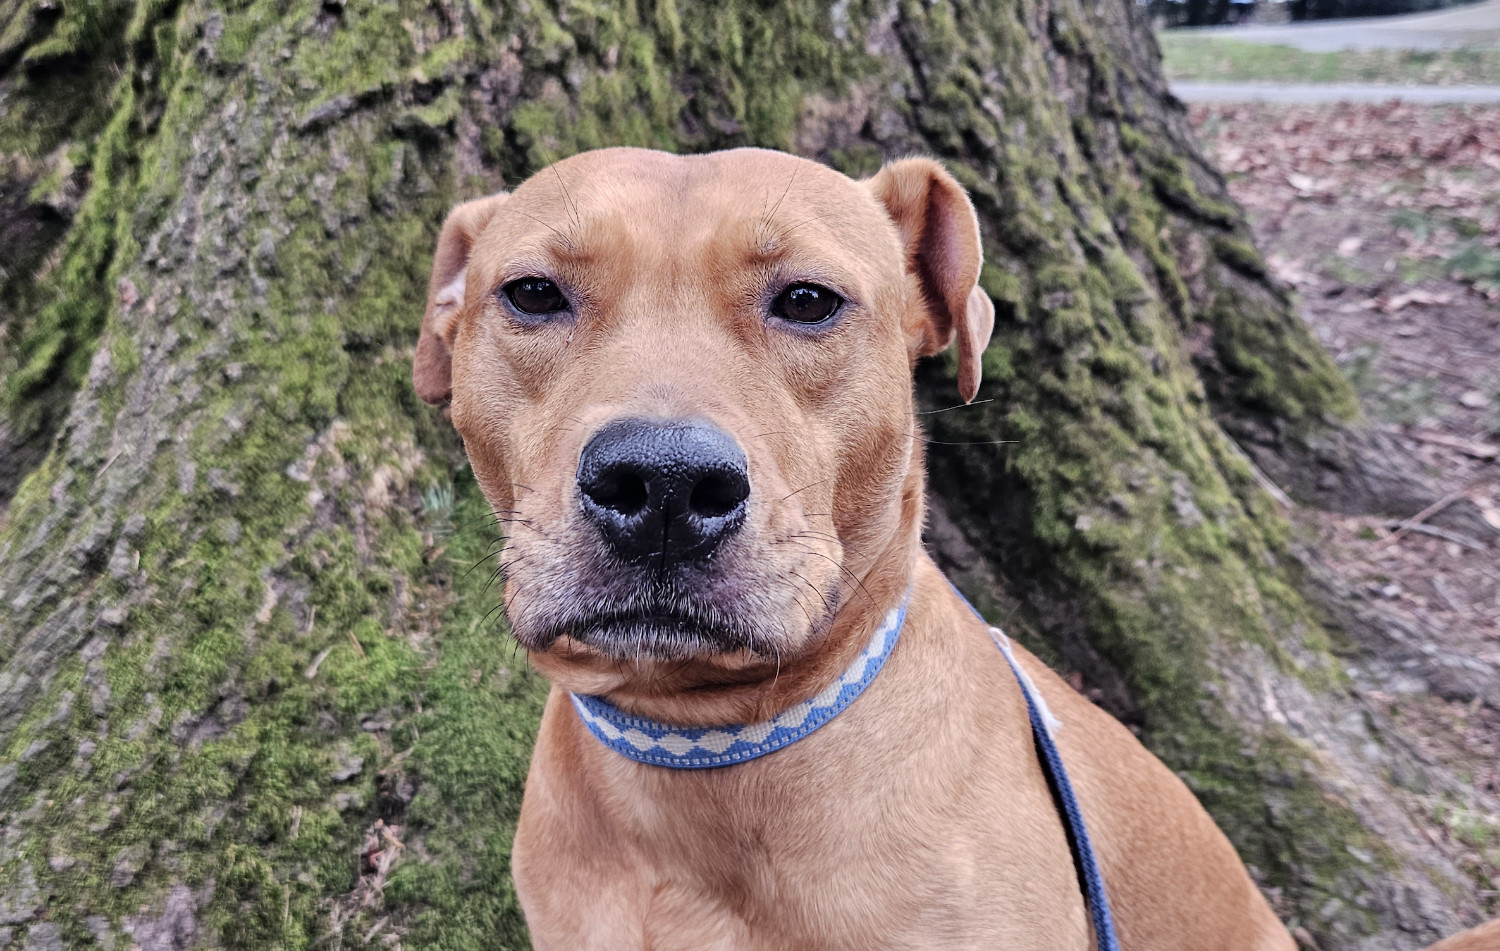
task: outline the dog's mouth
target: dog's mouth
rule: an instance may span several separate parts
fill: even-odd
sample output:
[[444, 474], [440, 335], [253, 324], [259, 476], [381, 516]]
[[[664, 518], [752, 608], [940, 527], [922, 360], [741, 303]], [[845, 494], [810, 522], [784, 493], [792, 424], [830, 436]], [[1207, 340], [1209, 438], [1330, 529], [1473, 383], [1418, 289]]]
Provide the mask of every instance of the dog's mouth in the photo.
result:
[[[525, 597], [506, 605], [516, 639], [530, 651], [548, 651], [559, 644], [615, 660], [681, 660], [731, 654], [751, 654], [771, 660], [786, 653], [797, 641], [786, 627], [787, 593], [773, 583], [726, 583], [722, 576], [697, 578], [695, 585], [642, 585], [638, 583], [591, 586], [579, 579], [552, 579], [540, 586], [525, 585]], [[819, 598], [821, 610], [810, 606], [814, 598], [800, 599], [810, 625], [821, 625], [836, 598]]]
[[[522, 582], [508, 590], [506, 607], [514, 636], [529, 651], [550, 652], [556, 648], [560, 659], [587, 653], [603, 659], [626, 661], [676, 661], [734, 656], [776, 661], [825, 629], [837, 604], [836, 589], [823, 596], [797, 596], [797, 591], [775, 583], [776, 578], [746, 577], [735, 571], [651, 583], [632, 573], [581, 571], [579, 562], [562, 562], [559, 571], [512, 580]], [[791, 611], [809, 627], [789, 627]]]
[[777, 649], [757, 627], [717, 613], [676, 606], [659, 605], [626, 610], [608, 610], [584, 613], [554, 621], [539, 635], [547, 647], [564, 637], [613, 659], [626, 660], [679, 660], [697, 656], [745, 651], [772, 656]]

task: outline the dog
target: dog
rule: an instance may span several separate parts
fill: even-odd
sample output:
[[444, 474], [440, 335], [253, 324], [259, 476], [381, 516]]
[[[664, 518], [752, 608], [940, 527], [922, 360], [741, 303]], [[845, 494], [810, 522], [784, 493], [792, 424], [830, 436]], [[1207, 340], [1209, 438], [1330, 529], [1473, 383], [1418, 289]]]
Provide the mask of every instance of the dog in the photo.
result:
[[[684, 157], [633, 148], [580, 153], [539, 173], [514, 190], [457, 206], [441, 229], [412, 375], [419, 396], [451, 413], [483, 493], [507, 527], [503, 603], [515, 638], [551, 682], [512, 851], [515, 886], [537, 949], [1087, 949], [1100, 939], [1098, 909], [1079, 878], [1083, 851], [1038, 752], [1042, 732], [1055, 738], [1123, 948], [1156, 951], [1291, 951], [1295, 945], [1219, 829], [1184, 784], [1123, 726], [973, 614], [921, 547], [925, 470], [910, 378], [915, 361], [957, 344], [959, 396], [974, 399], [995, 311], [981, 289], [979, 223], [966, 193], [939, 163], [919, 157], [893, 162], [862, 182], [789, 154], [748, 149]], [[798, 734], [766, 756], [764, 737]]]

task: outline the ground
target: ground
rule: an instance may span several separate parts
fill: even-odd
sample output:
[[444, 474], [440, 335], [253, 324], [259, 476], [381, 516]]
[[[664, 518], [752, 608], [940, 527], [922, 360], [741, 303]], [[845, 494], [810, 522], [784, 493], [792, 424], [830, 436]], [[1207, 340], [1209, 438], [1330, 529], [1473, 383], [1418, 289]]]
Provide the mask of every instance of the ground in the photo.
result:
[[[1421, 755], [1450, 763], [1473, 789], [1414, 794], [1411, 806], [1436, 817], [1441, 846], [1484, 889], [1491, 913], [1500, 913], [1500, 819], [1493, 807], [1500, 790], [1500, 709], [1495, 696], [1457, 686], [1438, 690], [1408, 672], [1418, 663], [1400, 658], [1415, 651], [1455, 666], [1500, 665], [1500, 546], [1485, 526], [1500, 526], [1500, 108], [1389, 105], [1198, 105], [1190, 115], [1206, 148], [1229, 178], [1232, 195], [1245, 206], [1273, 271], [1299, 292], [1305, 317], [1359, 391], [1367, 414], [1387, 429], [1397, 447], [1423, 461], [1443, 501], [1417, 518], [1351, 517], [1299, 508], [1293, 516], [1340, 580], [1383, 610], [1393, 641], [1407, 642], [1357, 681], [1357, 689], [1403, 722]], [[1463, 508], [1477, 533], [1450, 516]]]

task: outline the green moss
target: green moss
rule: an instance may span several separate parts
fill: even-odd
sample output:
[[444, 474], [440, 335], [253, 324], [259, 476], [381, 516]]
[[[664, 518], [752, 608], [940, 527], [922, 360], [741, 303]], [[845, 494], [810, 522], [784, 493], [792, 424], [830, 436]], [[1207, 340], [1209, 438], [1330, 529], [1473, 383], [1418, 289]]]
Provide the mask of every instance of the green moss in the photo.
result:
[[1228, 292], [1220, 293], [1207, 317], [1214, 330], [1213, 353], [1228, 371], [1222, 381], [1231, 391], [1219, 395], [1243, 405], [1258, 406], [1301, 427], [1318, 424], [1326, 416], [1351, 420], [1359, 415], [1353, 390], [1322, 351], [1305, 339], [1306, 330], [1289, 339], [1284, 332], [1285, 322], [1281, 314], [1262, 304]]
[[[817, 4], [587, 2], [466, 7], [460, 28], [419, 2], [273, 5], [251, 0], [226, 13], [142, 3], [124, 34], [124, 75], [101, 113], [99, 142], [71, 159], [93, 182], [36, 305], [23, 313], [17, 373], [7, 374], [4, 407], [13, 414], [81, 388], [94, 353], [108, 347], [113, 373], [82, 388], [103, 428], [85, 465], [55, 450], [20, 488], [0, 533], [0, 571], [16, 564], [56, 582], [34, 607], [0, 604], [8, 651], [68, 592], [97, 642], [60, 665], [0, 751], [18, 777], [0, 796], [7, 820], [26, 813], [22, 849], [0, 861], [5, 881], [30, 863], [71, 946], [88, 943], [87, 917], [102, 914], [119, 933], [132, 916], [156, 914], [179, 882], [205, 898], [196, 912], [206, 942], [233, 948], [360, 946], [378, 922], [410, 948], [522, 948], [528, 945], [508, 875], [511, 837], [544, 688], [494, 617], [497, 594], [478, 564], [493, 542], [481, 497], [445, 424], [411, 394], [408, 368], [435, 230], [448, 206], [584, 147], [629, 143], [683, 150], [797, 144], [808, 92], [836, 102], [857, 86], [874, 122], [913, 128], [877, 143], [833, 137], [830, 159], [852, 172], [870, 172], [884, 150], [937, 152], [972, 191], [988, 243], [983, 285], [997, 302], [997, 336], [984, 357], [986, 404], [928, 418], [939, 440], [985, 444], [932, 448], [934, 483], [1000, 575], [975, 570], [982, 610], [1010, 616], [1049, 662], [1069, 662], [1040, 606], [1053, 598], [1124, 681], [1143, 713], [1146, 740], [1192, 783], [1247, 857], [1290, 895], [1315, 934], [1348, 923], [1317, 912], [1361, 867], [1332, 838], [1362, 841], [1351, 812], [1310, 778], [1310, 754], [1273, 729], [1248, 733], [1224, 709], [1215, 651], [1253, 658], [1316, 687], [1332, 682], [1324, 638], [1286, 558], [1287, 529], [1214, 425], [1215, 406], [1246, 400], [1297, 421], [1349, 406], [1346, 387], [1306, 346], [1287, 307], [1237, 294], [1238, 215], [1120, 101], [1123, 65], [1098, 45], [1089, 19], [1060, 14], [1049, 27], [1062, 62], [1044, 62], [1017, 9], [902, 2], [894, 30], [921, 75], [867, 53], [874, 8]], [[117, 488], [101, 474], [113, 425], [127, 426], [141, 376], [171, 371], [171, 391], [196, 388], [190, 406], [171, 409], [172, 439]], [[1197, 323], [1210, 323], [1229, 384], [1204, 392], [1182, 342]], [[107, 528], [104, 554], [72, 559], [73, 533], [16, 556], [64, 505], [69, 526]], [[1082, 122], [1048, 89], [1053, 68], [1088, 70], [1090, 94], [1107, 102]], [[1224, 235], [1196, 290], [1175, 237], [1187, 225]], [[398, 829], [397, 861], [381, 895], [363, 854], [378, 820]], [[456, 181], [457, 130], [470, 119], [483, 130], [484, 180]], [[952, 359], [922, 368], [924, 397], [951, 405]], [[491, 98], [515, 64], [526, 68], [501, 108]], [[204, 149], [204, 129], [223, 130], [224, 152]], [[138, 532], [118, 527], [135, 511], [147, 516]]]
[[1258, 251], [1247, 240], [1226, 236], [1215, 237], [1213, 248], [1217, 257], [1228, 266], [1252, 277], [1264, 277], [1266, 273], [1265, 265]]
[[19, 4], [8, 19], [6, 34], [0, 37], [0, 63], [9, 64], [15, 56], [20, 60], [0, 75], [0, 90], [6, 94], [6, 109], [0, 112], [0, 153], [19, 153], [39, 158], [68, 141], [84, 142], [108, 115], [120, 69], [126, 57], [125, 34], [131, 13], [131, 4], [114, 0], [84, 0], [62, 6], [35, 2]]
[[[137, 14], [127, 32], [128, 5], [116, 2], [68, 4], [46, 40], [28, 49], [21, 78], [7, 91], [15, 104], [0, 113], [0, 154], [0, 178], [17, 157], [63, 147], [70, 140], [80, 143], [56, 157], [51, 173], [37, 184], [46, 193], [70, 185], [89, 189], [57, 253], [61, 263], [50, 269], [40, 263], [55, 238], [50, 233], [10, 266], [21, 268], [0, 294], [0, 301], [13, 307], [17, 318], [0, 327], [6, 343], [0, 362], [0, 412], [19, 442], [44, 441], [60, 420], [72, 395], [84, 378], [114, 293], [109, 271], [128, 233], [121, 226], [134, 200], [135, 152], [139, 145], [138, 110], [155, 108], [154, 86], [139, 90], [118, 70], [150, 70], [157, 65], [157, 48], [140, 38], [142, 14]], [[47, 275], [36, 283], [33, 272], [39, 269]], [[72, 171], [87, 162], [88, 173]]]

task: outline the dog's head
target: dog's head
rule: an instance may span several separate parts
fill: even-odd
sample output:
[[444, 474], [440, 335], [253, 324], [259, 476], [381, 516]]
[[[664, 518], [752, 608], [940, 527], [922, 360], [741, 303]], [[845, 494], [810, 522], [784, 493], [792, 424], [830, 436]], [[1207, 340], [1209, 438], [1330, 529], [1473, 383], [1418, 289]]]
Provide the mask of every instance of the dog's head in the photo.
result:
[[684, 157], [643, 150], [611, 149], [577, 155], [538, 174], [513, 192], [463, 204], [450, 213], [439, 240], [413, 376], [422, 399], [450, 407], [480, 485], [507, 530], [504, 599], [514, 635], [548, 674], [570, 688], [600, 694], [644, 678], [669, 688], [685, 669], [706, 682], [727, 683], [796, 658], [820, 642], [839, 612], [883, 571], [904, 587], [918, 543], [922, 490], [920, 432], [913, 421], [912, 363], [958, 340], [960, 395], [970, 401], [978, 388], [980, 356], [993, 324], [993, 307], [976, 285], [982, 259], [977, 220], [965, 193], [937, 163], [921, 158], [895, 162], [863, 182], [786, 154], [751, 149]]

